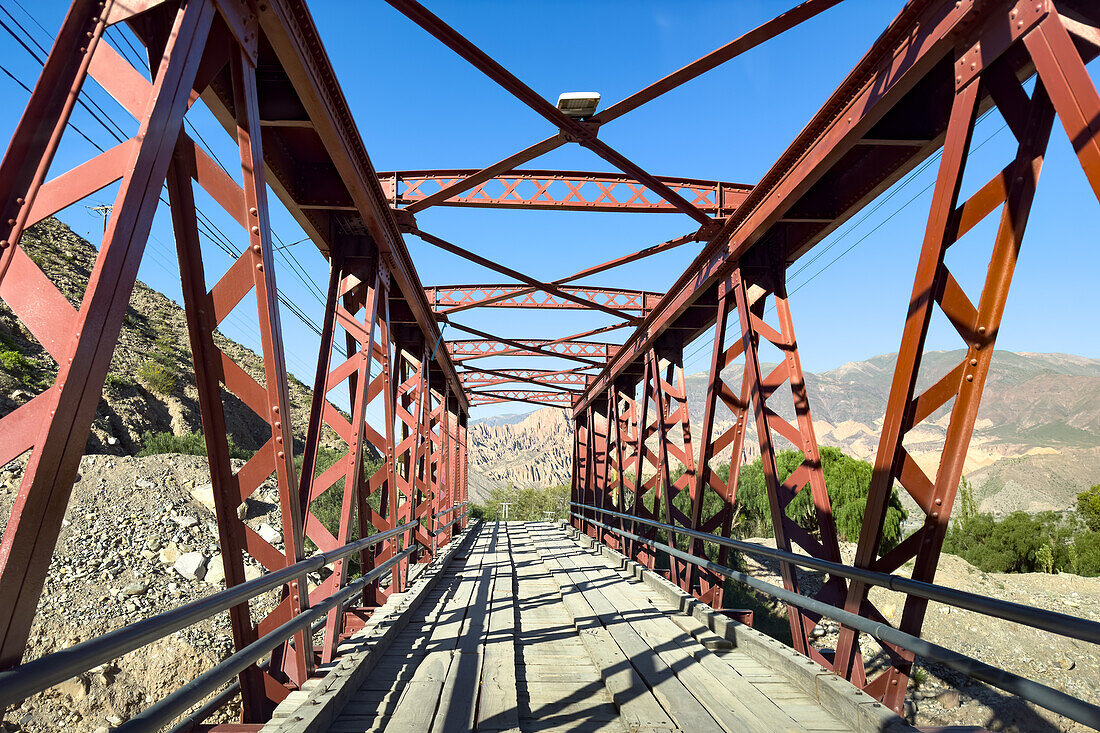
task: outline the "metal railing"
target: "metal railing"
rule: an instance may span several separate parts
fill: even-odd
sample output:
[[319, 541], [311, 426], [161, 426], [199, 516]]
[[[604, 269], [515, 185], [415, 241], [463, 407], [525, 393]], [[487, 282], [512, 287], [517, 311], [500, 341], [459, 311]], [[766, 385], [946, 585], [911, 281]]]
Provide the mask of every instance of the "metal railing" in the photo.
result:
[[[1050, 687], [899, 630], [888, 624], [873, 621], [837, 607], [783, 588], [673, 547], [571, 511], [571, 516], [699, 567], [734, 580], [804, 610], [836, 620], [843, 625], [867, 634], [884, 643], [896, 646], [1013, 694], [1090, 727], [1100, 727], [1100, 707]], [[969, 604], [961, 607], [1083, 640], [1094, 641], [1100, 625], [1094, 622], [883, 573], [865, 570], [716, 536], [580, 503], [570, 502], [577, 508], [615, 517], [790, 563], [822, 570], [843, 577], [904, 592], [951, 605], [960, 599]], [[1017, 620], [1021, 608], [1042, 619], [1042, 625], [1029, 619]]]
[[[29, 696], [102, 664], [281, 586], [296, 578], [415, 528], [414, 521], [347, 544], [339, 548], [307, 558], [286, 567], [187, 604], [23, 664], [0, 674], [0, 708], [15, 704]], [[310, 608], [231, 657], [148, 710], [153, 710], [232, 660], [239, 659], [247, 652], [247, 661], [231, 672], [222, 673], [196, 697], [188, 696], [189, 702], [167, 719], [166, 723], [214, 690], [227, 679], [249, 666], [321, 613], [318, 609], [328, 610], [336, 605], [332, 598], [349, 599], [355, 592], [345, 592], [350, 588], [361, 589], [407, 557], [417, 548], [413, 545], [332, 595], [322, 603]], [[264, 646], [256, 653], [248, 652], [258, 645]], [[287, 628], [287, 633], [272, 641]], [[144, 719], [145, 712], [134, 719]]]
[[457, 504], [452, 505], [450, 508], [440, 511], [432, 515], [432, 519], [436, 519], [449, 513], [456, 510], [468, 505], [470, 501], [464, 501], [464, 502]]
[[446, 531], [450, 527], [463, 519], [469, 515], [470, 511], [468, 510], [461, 515], [453, 519], [449, 522], [441, 526], [434, 531], [429, 533], [434, 537], [438, 536]]

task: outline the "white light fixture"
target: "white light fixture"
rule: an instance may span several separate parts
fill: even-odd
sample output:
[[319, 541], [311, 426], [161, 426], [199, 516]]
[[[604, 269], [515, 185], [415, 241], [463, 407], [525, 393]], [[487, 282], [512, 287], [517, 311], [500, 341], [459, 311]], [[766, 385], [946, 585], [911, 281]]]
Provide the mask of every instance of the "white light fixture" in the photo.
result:
[[601, 94], [594, 92], [568, 92], [560, 95], [557, 102], [557, 108], [569, 117], [580, 118], [588, 117], [594, 114], [600, 102]]

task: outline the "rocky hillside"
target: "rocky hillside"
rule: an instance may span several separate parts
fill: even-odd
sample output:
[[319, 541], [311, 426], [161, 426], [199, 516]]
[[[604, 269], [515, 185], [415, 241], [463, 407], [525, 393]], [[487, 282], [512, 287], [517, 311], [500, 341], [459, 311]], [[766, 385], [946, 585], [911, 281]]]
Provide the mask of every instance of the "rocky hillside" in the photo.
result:
[[[201, 432], [201, 421], [184, 313], [173, 301], [142, 283], [136, 284], [87, 445], [87, 453], [131, 455], [140, 449], [140, 436], [144, 431], [176, 433]], [[52, 384], [58, 365], [15, 317], [7, 305], [0, 301], [0, 415], [7, 414]], [[22, 236], [23, 249], [57, 286], [74, 307], [78, 307], [98, 251], [57, 219], [46, 219]], [[228, 431], [237, 445], [250, 451], [261, 447], [271, 435], [267, 425], [233, 395], [223, 391]], [[262, 359], [253, 352], [215, 332], [215, 343], [249, 374], [264, 384]], [[292, 377], [289, 384], [296, 440], [304, 440], [311, 390]]]
[[557, 408], [545, 408], [512, 420], [491, 419], [472, 423], [468, 433], [470, 495], [473, 501], [483, 501], [493, 486], [510, 482], [520, 488], [535, 487], [539, 488], [570, 483], [572, 468], [572, 426], [567, 411]]
[[[1100, 360], [1061, 354], [1040, 354], [996, 351], [966, 465], [966, 474], [974, 484], [984, 511], [1066, 509], [1073, 505], [1077, 493], [1100, 480]], [[478, 423], [470, 430], [472, 450], [480, 459], [471, 458], [471, 484], [479, 486], [509, 480], [518, 486], [546, 486], [570, 480], [570, 435], [568, 429], [556, 427], [566, 418], [562, 409], [548, 408], [531, 413], [517, 423]], [[820, 444], [837, 446], [855, 457], [873, 461], [893, 371], [895, 355], [884, 355], [818, 374], [805, 374], [816, 434]], [[950, 418], [946, 406], [909, 434], [906, 447], [929, 474], [934, 474]], [[961, 360], [963, 351], [928, 353], [920, 378], [921, 389], [932, 383]], [[687, 378], [688, 396], [696, 450], [707, 375], [695, 374]], [[789, 420], [794, 420], [792, 401], [780, 392], [768, 404]], [[752, 460], [759, 454], [751, 420], [744, 459]], [[716, 419], [719, 431], [729, 426], [731, 415], [721, 404]], [[731, 368], [726, 381], [736, 384], [740, 378]], [[537, 435], [536, 424], [553, 426]], [[790, 446], [779, 438], [780, 448]]]

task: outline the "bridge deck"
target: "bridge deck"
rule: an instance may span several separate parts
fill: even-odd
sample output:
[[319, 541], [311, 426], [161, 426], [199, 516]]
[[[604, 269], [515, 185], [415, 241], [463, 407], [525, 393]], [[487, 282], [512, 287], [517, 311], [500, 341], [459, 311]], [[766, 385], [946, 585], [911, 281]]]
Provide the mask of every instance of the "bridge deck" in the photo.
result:
[[677, 613], [671, 602], [586, 549], [549, 524], [484, 523], [465, 552], [457, 556], [371, 672], [328, 730], [343, 733], [370, 731], [676, 731], [846, 731], [854, 727], [830, 715], [815, 701], [743, 651], [715, 649], [724, 643], [691, 618]]

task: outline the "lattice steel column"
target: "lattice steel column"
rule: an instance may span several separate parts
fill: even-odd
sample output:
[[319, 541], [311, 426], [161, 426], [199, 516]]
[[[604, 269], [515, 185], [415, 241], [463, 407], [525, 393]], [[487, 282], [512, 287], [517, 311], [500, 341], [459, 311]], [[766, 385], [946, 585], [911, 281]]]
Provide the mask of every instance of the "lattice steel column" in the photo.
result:
[[[743, 271], [739, 266], [731, 275], [731, 285], [740, 321], [747, 382], [753, 406], [774, 534], [778, 548], [790, 551], [794, 542], [812, 556], [836, 562], [840, 561], [839, 547], [812, 422], [785, 287], [784, 274], [767, 267], [761, 273], [761, 286], [773, 293], [780, 326], [779, 332], [762, 320], [766, 296], [750, 305]], [[819, 617], [792, 606], [787, 606], [795, 649], [822, 664], [828, 664], [826, 657], [810, 643], [810, 635]], [[787, 510], [796, 495], [808, 488], [811, 492], [820, 542], [788, 515]], [[785, 438], [804, 454], [803, 461], [790, 476], [780, 479], [772, 431]], [[791, 425], [768, 406], [767, 402], [785, 382], [789, 382], [798, 425]], [[763, 375], [759, 353], [761, 337], [782, 351], [783, 360], [769, 375]], [[814, 597], [838, 605], [845, 589], [842, 579], [831, 578]], [[788, 563], [781, 563], [781, 574], [785, 589], [799, 591], [794, 568]]]
[[[140, 123], [136, 137], [46, 184], [46, 176], [107, 25], [97, 2], [74, 2], [43, 69], [0, 168], [0, 295], [59, 365], [54, 386], [0, 420], [0, 464], [28, 450], [32, 450], [0, 547], [0, 585], [9, 590], [0, 599], [0, 668], [12, 667], [20, 661], [118, 336], [154, 215], [200, 64], [191, 47], [203, 48], [215, 12], [211, 2], [194, 0], [175, 14], [168, 43], [154, 70], [153, 82], [126, 88], [126, 99]], [[74, 309], [18, 245], [27, 227], [114, 181], [121, 181], [108, 225], [79, 310]], [[117, 97], [119, 84], [105, 86]]]
[[[1042, 73], [1030, 100], [1013, 73], [996, 64], [961, 82], [956, 91], [933, 200], [883, 424], [864, 522], [854, 564], [889, 573], [914, 558], [913, 579], [933, 581], [992, 357], [995, 342], [1053, 122], [1054, 109], [1047, 94]], [[979, 107], [980, 84], [990, 84], [995, 101], [1018, 139], [1017, 158], [961, 206], [957, 201]], [[944, 263], [946, 250], [995, 209], [1003, 210], [981, 297], [976, 308]], [[853, 630], [841, 631], [834, 668], [897, 711], [901, 709], [914, 655], [904, 650], [888, 647], [892, 667], [875, 679], [867, 682]], [[963, 360], [923, 393], [914, 397], [931, 316], [938, 305], [968, 346]], [[904, 448], [904, 435], [953, 399], [950, 421], [934, 480], [928, 477]], [[926, 515], [922, 528], [881, 556], [883, 525], [895, 481], [901, 484]], [[909, 595], [898, 628], [919, 636], [928, 602]], [[846, 599], [846, 608], [889, 624], [867, 598], [867, 587], [853, 582]], [[960, 49], [960, 61], [979, 57], [968, 49]]]
[[[731, 280], [728, 276], [719, 283], [715, 330], [704, 403], [699, 461], [691, 490], [691, 514], [689, 527], [727, 538], [731, 536], [740, 469], [742, 462], [749, 404], [750, 372], [743, 368], [740, 390], [735, 393], [722, 379], [722, 371], [734, 363], [744, 350], [744, 339], [736, 339], [727, 349], [725, 336], [731, 311], [736, 307]], [[721, 608], [724, 577], [692, 566], [695, 576], [692, 588], [700, 600], [715, 608]], [[715, 439], [715, 415], [719, 400], [731, 411], [733, 424]], [[725, 482], [711, 467], [711, 461], [726, 448], [730, 449], [729, 476]], [[704, 513], [708, 490], [716, 494], [720, 502], [719, 509], [708, 517]], [[716, 558], [719, 565], [728, 565], [730, 550], [725, 546], [719, 546]], [[692, 543], [691, 553], [699, 557], [706, 557], [706, 544], [697, 540]]]

